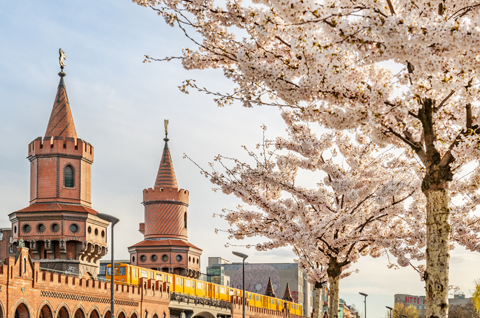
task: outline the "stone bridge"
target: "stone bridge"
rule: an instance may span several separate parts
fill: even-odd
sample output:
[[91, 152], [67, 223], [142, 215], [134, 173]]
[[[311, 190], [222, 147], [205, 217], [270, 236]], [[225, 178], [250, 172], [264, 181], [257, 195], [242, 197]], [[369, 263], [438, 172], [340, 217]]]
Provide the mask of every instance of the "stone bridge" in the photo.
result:
[[[41, 271], [39, 262], [32, 262], [28, 248], [18, 247], [15, 257], [10, 257], [0, 264], [0, 318], [112, 318], [110, 304], [110, 283], [100, 281], [89, 278], [80, 278], [70, 275], [59, 274], [48, 271]], [[242, 318], [241, 297], [234, 297], [231, 302], [213, 300], [178, 294], [170, 292], [170, 283], [142, 278], [139, 286], [115, 285], [115, 318]], [[246, 318], [303, 318], [282, 312], [256, 308], [246, 306]]]

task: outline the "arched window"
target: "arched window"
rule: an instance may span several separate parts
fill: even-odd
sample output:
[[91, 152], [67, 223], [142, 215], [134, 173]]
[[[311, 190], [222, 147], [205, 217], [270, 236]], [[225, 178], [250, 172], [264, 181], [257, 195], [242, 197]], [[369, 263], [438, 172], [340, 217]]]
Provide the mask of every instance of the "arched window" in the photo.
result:
[[73, 168], [69, 165], [67, 165], [64, 170], [64, 186], [66, 187], [73, 188], [74, 186], [74, 179]]
[[187, 214], [185, 211], [184, 216], [184, 228], [187, 228]]

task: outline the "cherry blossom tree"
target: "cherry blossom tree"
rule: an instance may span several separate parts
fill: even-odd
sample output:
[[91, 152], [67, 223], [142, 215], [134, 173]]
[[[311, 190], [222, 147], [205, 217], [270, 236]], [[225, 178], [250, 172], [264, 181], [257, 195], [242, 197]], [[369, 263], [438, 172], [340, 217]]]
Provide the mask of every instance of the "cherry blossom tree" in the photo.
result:
[[[234, 194], [249, 205], [226, 211], [220, 215], [230, 223], [230, 238], [239, 239], [255, 236], [267, 238], [265, 242], [255, 245], [258, 250], [267, 250], [290, 245], [298, 257], [297, 261], [307, 274], [310, 282], [317, 286], [329, 281], [329, 312], [331, 318], [338, 317], [340, 279], [350, 275], [349, 266], [363, 256], [379, 257], [387, 251], [396, 258], [401, 266], [409, 266], [411, 260], [424, 260], [425, 232], [425, 211], [415, 203], [415, 198], [422, 195], [420, 189], [420, 179], [416, 177], [422, 167], [400, 154], [387, 153], [379, 154], [378, 147], [367, 138], [357, 135], [356, 141], [340, 133], [327, 133], [318, 138], [306, 124], [298, 121], [292, 114], [284, 113], [284, 118], [289, 125], [289, 139], [279, 138], [275, 141], [262, 140], [260, 156], [254, 152], [248, 152], [255, 163], [251, 165], [222, 156], [215, 158], [222, 167], [222, 171], [202, 172], [225, 193]], [[301, 169], [325, 176], [314, 188], [304, 187], [298, 174]], [[316, 316], [321, 313], [320, 293], [316, 293]]]
[[[470, 0], [255, 0], [246, 5], [240, 0], [228, 0], [217, 3], [213, 0], [133, 0], [140, 5], [149, 6], [165, 19], [168, 24], [179, 27], [198, 47], [194, 49], [184, 49], [182, 56], [165, 59], [180, 58], [186, 69], [222, 68], [225, 76], [238, 85], [233, 93], [211, 92], [188, 79], [180, 88], [186, 92], [191, 87], [217, 95], [217, 103], [222, 106], [238, 99], [247, 107], [254, 105], [273, 105], [292, 108], [306, 121], [315, 121], [334, 129], [360, 129], [379, 145], [391, 144], [404, 148], [425, 167], [418, 176], [422, 178], [422, 190], [426, 200], [427, 221], [426, 282], [427, 317], [448, 317], [448, 276], [452, 227], [451, 181], [468, 167], [478, 176], [479, 136], [479, 77], [480, 56], [476, 49], [480, 42], [480, 3]], [[469, 178], [462, 189], [468, 193], [477, 192], [478, 178]], [[157, 60], [147, 56], [147, 61]]]

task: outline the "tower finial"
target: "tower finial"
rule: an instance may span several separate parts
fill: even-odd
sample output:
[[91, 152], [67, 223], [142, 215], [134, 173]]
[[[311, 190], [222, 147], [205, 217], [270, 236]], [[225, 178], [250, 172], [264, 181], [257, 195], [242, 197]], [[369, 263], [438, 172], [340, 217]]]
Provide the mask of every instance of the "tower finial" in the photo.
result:
[[165, 132], [165, 136], [164, 141], [167, 141], [165, 142], [169, 141], [168, 136], [168, 129], [169, 121], [170, 120], [166, 119], [164, 121]]
[[57, 74], [63, 78], [67, 74], [63, 72], [64, 66], [65, 68], [65, 64], [64, 60], [66, 60], [66, 57], [64, 52], [60, 47], [59, 50], [59, 63], [61, 68], [61, 72]]

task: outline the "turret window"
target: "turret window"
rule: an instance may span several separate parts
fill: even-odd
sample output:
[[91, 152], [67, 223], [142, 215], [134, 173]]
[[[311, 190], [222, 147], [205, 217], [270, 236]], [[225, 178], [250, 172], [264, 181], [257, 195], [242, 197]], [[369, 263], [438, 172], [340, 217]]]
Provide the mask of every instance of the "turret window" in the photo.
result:
[[184, 216], [184, 227], [186, 230], [187, 226], [187, 214], [185, 211]]
[[74, 175], [72, 166], [68, 165], [67, 165], [64, 170], [64, 186], [69, 188], [73, 188], [74, 186]]

